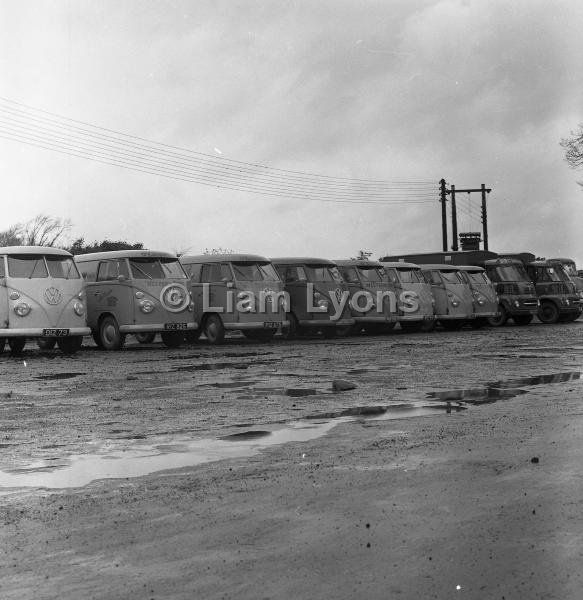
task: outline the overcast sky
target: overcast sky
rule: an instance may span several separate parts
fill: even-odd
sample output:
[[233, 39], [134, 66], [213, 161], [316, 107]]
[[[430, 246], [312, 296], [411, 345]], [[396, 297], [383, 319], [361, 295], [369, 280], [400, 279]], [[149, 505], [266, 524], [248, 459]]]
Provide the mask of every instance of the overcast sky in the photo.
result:
[[[572, 256], [583, 269], [583, 189], [576, 184], [583, 174], [567, 168], [559, 142], [583, 120], [583, 1], [463, 0], [147, 1], [62, 0], [35, 2], [0, 0], [0, 97], [111, 130], [210, 155], [279, 169], [366, 180], [435, 182], [435, 198], [424, 204], [352, 204], [291, 199], [216, 188], [116, 167], [0, 138], [0, 230], [42, 212], [72, 220], [71, 238], [141, 240], [149, 249], [198, 251], [219, 247], [271, 256], [312, 255], [334, 258], [349, 257], [361, 249], [381, 254], [442, 250], [438, 182], [442, 177], [458, 188], [486, 186], [493, 188], [488, 201], [490, 250], [530, 251], [542, 256]], [[480, 231], [479, 194], [460, 197], [459, 231]]]

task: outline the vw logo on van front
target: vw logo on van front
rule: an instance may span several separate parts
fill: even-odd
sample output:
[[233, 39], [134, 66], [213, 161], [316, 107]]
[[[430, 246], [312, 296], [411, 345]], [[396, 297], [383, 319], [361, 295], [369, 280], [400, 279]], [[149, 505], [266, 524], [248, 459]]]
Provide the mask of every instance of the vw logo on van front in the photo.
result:
[[50, 287], [45, 290], [43, 295], [45, 300], [47, 304], [52, 305], [58, 305], [62, 300], [62, 295], [58, 289], [54, 287]]
[[181, 312], [188, 306], [189, 300], [188, 290], [181, 284], [174, 283], [166, 286], [161, 290], [160, 299], [162, 306], [167, 310], [171, 312]]
[[343, 296], [343, 292], [339, 287], [334, 290], [334, 292], [339, 304], [342, 300]]

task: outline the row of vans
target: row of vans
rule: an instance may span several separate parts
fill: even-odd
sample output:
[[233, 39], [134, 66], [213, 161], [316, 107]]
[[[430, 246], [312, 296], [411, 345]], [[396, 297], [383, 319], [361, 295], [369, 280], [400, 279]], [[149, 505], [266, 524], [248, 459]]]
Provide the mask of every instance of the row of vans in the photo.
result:
[[129, 333], [141, 342], [151, 342], [158, 333], [166, 347], [177, 347], [186, 340], [193, 342], [203, 333], [210, 344], [220, 344], [229, 330], [238, 330], [252, 340], [271, 340], [278, 330], [288, 339], [307, 333], [318, 333], [327, 338], [354, 333], [378, 334], [390, 331], [398, 322], [405, 331], [430, 331], [438, 323], [446, 329], [458, 329], [468, 324], [476, 328], [487, 323], [497, 324], [500, 314], [500, 304], [496, 289], [480, 266], [438, 264], [422, 265], [402, 261], [330, 260], [319, 258], [282, 257], [269, 259], [261, 256], [239, 254], [176, 256], [166, 252], [139, 250], [112, 251], [74, 256], [55, 247], [0, 247], [0, 351], [7, 342], [13, 352], [20, 352], [28, 338], [36, 338], [41, 348], [58, 347], [69, 355], [80, 348], [83, 336], [91, 335], [97, 345], [106, 350], [121, 350]]

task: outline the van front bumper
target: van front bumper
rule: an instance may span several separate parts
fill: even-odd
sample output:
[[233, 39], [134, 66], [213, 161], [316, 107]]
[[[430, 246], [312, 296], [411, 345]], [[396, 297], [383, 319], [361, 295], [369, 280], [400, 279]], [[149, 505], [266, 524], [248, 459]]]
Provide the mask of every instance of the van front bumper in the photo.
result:
[[391, 317], [381, 316], [363, 316], [361, 317], [357, 316], [353, 317], [356, 323], [396, 323], [398, 319], [396, 315], [392, 315]]
[[267, 321], [245, 322], [228, 323], [224, 323], [224, 328], [227, 330], [236, 330], [277, 329], [281, 327], [288, 327], [290, 322], [286, 320], [282, 321], [275, 320], [273, 321]]
[[397, 322], [420, 322], [431, 321], [435, 320], [435, 315], [431, 314], [432, 315], [425, 315], [417, 314], [415, 315], [411, 314], [409, 315], [401, 315], [397, 317]]
[[0, 329], [0, 337], [44, 337], [43, 333], [45, 329], [68, 329], [70, 334], [62, 337], [83, 336], [90, 335], [92, 330], [88, 327], [75, 327], [71, 328], [63, 327], [52, 327], [40, 328], [36, 328], [8, 329]]
[[[144, 324], [140, 325], [120, 325], [119, 328], [120, 332], [124, 334], [141, 333], [149, 333], [174, 332], [185, 331], [184, 329], [177, 330], [173, 329], [166, 329], [164, 324]], [[199, 325], [193, 322], [186, 323], [186, 331], [197, 330]]]
[[300, 326], [315, 327], [333, 326], [340, 327], [349, 326], [354, 325], [356, 319], [350, 318], [346, 318], [342, 319], [335, 320], [327, 319], [313, 319], [299, 320], [298, 323]]

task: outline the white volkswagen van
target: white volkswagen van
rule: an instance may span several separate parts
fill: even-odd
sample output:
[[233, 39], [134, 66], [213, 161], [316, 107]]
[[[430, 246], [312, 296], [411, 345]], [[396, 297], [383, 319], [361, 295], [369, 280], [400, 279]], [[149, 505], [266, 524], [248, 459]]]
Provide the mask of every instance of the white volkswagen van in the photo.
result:
[[0, 353], [7, 340], [12, 352], [19, 353], [24, 348], [27, 338], [35, 338], [45, 340], [48, 348], [54, 346], [55, 340], [60, 349], [67, 354], [75, 353], [81, 346], [83, 336], [91, 333], [86, 323], [86, 310], [82, 279], [70, 253], [64, 250], [50, 247], [30, 246], [14, 246], [0, 248]]
[[135, 334], [140, 341], [153, 339], [153, 335], [160, 332], [163, 343], [169, 347], [180, 347], [186, 333], [196, 329], [197, 325], [193, 320], [193, 306], [188, 287], [188, 279], [176, 256], [167, 252], [143, 250], [122, 250], [78, 255], [74, 258], [84, 278], [88, 308], [87, 321], [96, 344], [106, 350], [118, 350], [122, 348], [127, 334]]

